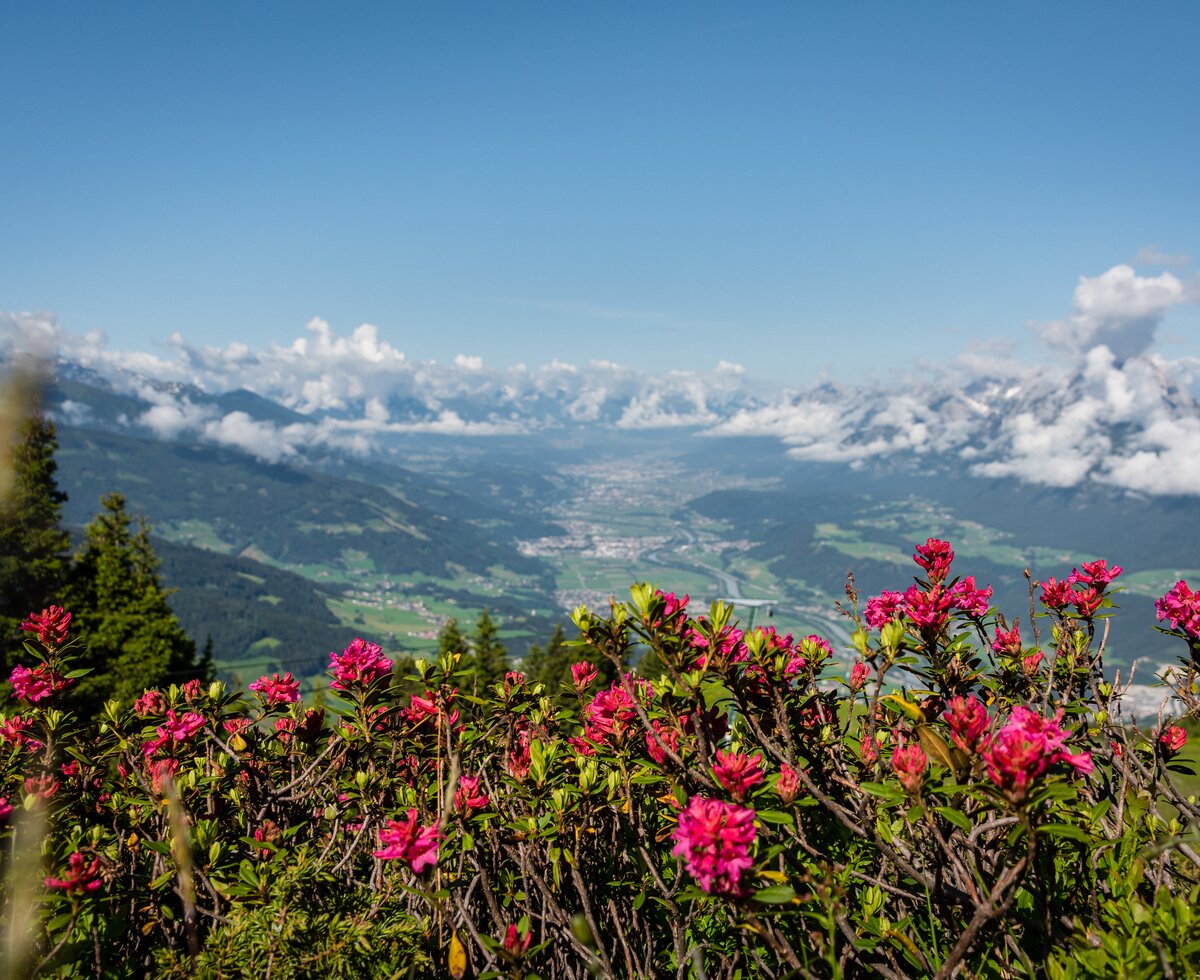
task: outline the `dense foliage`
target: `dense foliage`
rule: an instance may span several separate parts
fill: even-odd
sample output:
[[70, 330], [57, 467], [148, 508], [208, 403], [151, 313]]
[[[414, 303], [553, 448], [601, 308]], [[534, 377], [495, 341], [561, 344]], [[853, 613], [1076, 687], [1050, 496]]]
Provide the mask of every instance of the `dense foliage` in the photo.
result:
[[26, 417], [12, 448], [9, 471], [12, 482], [9, 492], [0, 500], [0, 660], [10, 669], [23, 651], [18, 637], [23, 614], [61, 592], [69, 566], [69, 536], [61, 526], [61, 512], [67, 496], [57, 488], [54, 453], [57, 445], [55, 425], [36, 412]]
[[[579, 608], [566, 698], [513, 671], [476, 698], [459, 650], [415, 665], [409, 694], [381, 649], [361, 639], [329, 657], [333, 708], [305, 707], [290, 675], [263, 676], [245, 693], [195, 682], [145, 691], [133, 705], [109, 704], [98, 727], [62, 711], [82, 646], [65, 611], [53, 607], [28, 618], [29, 658], [12, 679], [20, 704], [2, 720], [4, 854], [17, 867], [4, 896], [17, 943], [8, 953], [36, 972], [187, 975], [765, 976], [1184, 976], [1200, 971], [1200, 857], [1193, 848], [1197, 803], [1177, 789], [1185, 730], [1163, 719], [1147, 732], [1121, 720], [1121, 689], [1104, 675], [1105, 638], [1120, 570], [1100, 560], [1038, 586], [1039, 617], [1022, 625], [990, 609], [990, 589], [952, 573], [952, 549], [932, 538], [915, 551], [920, 577], [907, 591], [846, 600], [856, 659], [841, 677], [825, 640], [738, 628], [727, 605], [695, 614], [687, 600], [641, 585], [603, 614]], [[1162, 628], [1185, 642], [1180, 668], [1166, 679], [1191, 713], [1197, 706], [1195, 658], [1200, 654], [1200, 599], [1182, 582], [1158, 603]], [[645, 678], [631, 668], [648, 651], [661, 672]], [[36, 900], [36, 916], [14, 916]]]

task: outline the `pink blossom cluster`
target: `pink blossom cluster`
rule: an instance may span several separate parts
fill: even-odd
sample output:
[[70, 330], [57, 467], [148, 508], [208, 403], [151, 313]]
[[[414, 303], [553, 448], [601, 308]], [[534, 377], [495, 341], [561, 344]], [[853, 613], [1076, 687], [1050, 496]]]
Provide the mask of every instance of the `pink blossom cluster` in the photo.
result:
[[187, 712], [180, 717], [174, 709], [168, 709], [165, 722], [156, 729], [156, 738], [146, 742], [142, 747], [145, 758], [149, 759], [162, 749], [171, 745], [179, 745], [187, 742], [207, 724], [205, 717], [197, 712]]
[[947, 588], [937, 583], [925, 590], [914, 584], [903, 593], [885, 591], [878, 596], [869, 598], [864, 609], [864, 619], [870, 628], [879, 629], [905, 615], [923, 631], [937, 631], [943, 627], [952, 613], [957, 612], [976, 618], [982, 617], [989, 607], [993, 591], [991, 587], [977, 588], [974, 576], [968, 576]]
[[792, 766], [785, 763], [781, 766], [774, 788], [776, 793], [785, 804], [791, 804], [798, 796], [801, 786], [801, 781], [797, 772]]
[[1018, 620], [1014, 620], [1011, 630], [1003, 630], [997, 626], [992, 646], [994, 652], [1012, 657], [1019, 656], [1023, 651]]
[[690, 598], [686, 593], [681, 598], [672, 592], [665, 592], [660, 589], [655, 594], [663, 603], [661, 614], [653, 618], [648, 624], [654, 628], [666, 628], [672, 632], [678, 632], [686, 618], [686, 611]]
[[[587, 706], [584, 713], [585, 738], [599, 744], [604, 744], [611, 738], [621, 738], [637, 717], [635, 705], [622, 681], [618, 679], [607, 689], [598, 693]], [[653, 689], [650, 683], [627, 673], [624, 678], [638, 695], [645, 707], [653, 698]]]
[[141, 717], [163, 716], [168, 709], [168, 703], [164, 695], [156, 689], [148, 689], [135, 701], [134, 708], [135, 712]]
[[515, 962], [524, 956], [530, 947], [532, 940], [532, 929], [526, 930], [524, 934], [520, 934], [515, 924], [509, 924], [506, 929], [505, 935], [499, 947], [506, 958]]
[[350, 685], [368, 686], [375, 681], [391, 673], [393, 669], [393, 662], [384, 656], [379, 645], [356, 638], [345, 649], [341, 654], [330, 653], [330, 666], [335, 678], [330, 687], [336, 690], [348, 690]]
[[912, 795], [918, 795], [921, 789], [928, 764], [926, 753], [919, 745], [907, 745], [900, 742], [894, 749], [892, 759], [892, 767], [904, 789]]
[[22, 631], [36, 633], [43, 646], [51, 649], [59, 647], [66, 642], [73, 613], [65, 611], [62, 607], [52, 605], [38, 613], [32, 611], [19, 627]]
[[679, 815], [677, 828], [672, 835], [676, 843], [672, 850], [673, 855], [683, 858], [687, 870], [706, 893], [739, 896], [744, 894], [742, 876], [752, 867], [753, 861], [750, 850], [758, 835], [754, 825], [755, 811], [726, 801], [694, 795]]
[[1059, 762], [1065, 762], [1084, 774], [1092, 772], [1094, 766], [1089, 752], [1070, 753], [1063, 748], [1069, 736], [1060, 726], [1063, 715], [1061, 708], [1052, 719], [1043, 718], [1026, 707], [1017, 706], [1012, 711], [1007, 722], [983, 745], [982, 752], [991, 779], [1012, 801], [1019, 802], [1025, 799], [1033, 785], [1051, 766]]
[[581, 661], [571, 664], [572, 680], [578, 691], [584, 691], [598, 677], [598, 667], [587, 661]]
[[[691, 664], [692, 670], [711, 669], [721, 669], [732, 663], [745, 663], [748, 659], [748, 653], [743, 642], [744, 632], [731, 625], [725, 627], [715, 639], [715, 649], [710, 649], [710, 641], [698, 628], [689, 628], [685, 635], [685, 640], [692, 649], [699, 652]], [[702, 625], [705, 621], [702, 616], [698, 621]]]
[[100, 858], [92, 857], [90, 861], [80, 852], [74, 852], [68, 859], [68, 871], [62, 879], [49, 876], [44, 877], [44, 885], [49, 888], [60, 889], [73, 894], [81, 894], [99, 889], [102, 884]]
[[983, 743], [991, 721], [986, 708], [973, 693], [967, 697], [957, 696], [950, 699], [943, 717], [951, 729], [951, 740], [960, 750], [969, 755], [975, 754], [979, 747]]
[[1172, 757], [1184, 748], [1187, 742], [1187, 731], [1180, 726], [1171, 724], [1160, 733], [1158, 740], [1164, 755], [1168, 758]]
[[1168, 621], [1172, 628], [1182, 631], [1190, 640], [1200, 640], [1200, 594], [1192, 591], [1185, 580], [1180, 580], [1169, 592], [1157, 600], [1155, 604], [1158, 619]]
[[1076, 567], [1065, 580], [1059, 581], [1052, 577], [1041, 583], [1042, 594], [1040, 600], [1047, 608], [1060, 612], [1073, 605], [1077, 616], [1086, 619], [1092, 619], [1103, 603], [1108, 585], [1124, 571], [1121, 566], [1108, 567], [1105, 558], [1094, 561], [1082, 563], [1082, 571]]
[[295, 703], [300, 700], [299, 687], [299, 682], [293, 678], [289, 671], [282, 678], [276, 673], [268, 677], [264, 675], [249, 685], [249, 690], [258, 693], [266, 706], [270, 707]]
[[386, 860], [402, 860], [408, 863], [416, 874], [437, 863], [438, 843], [442, 835], [435, 825], [422, 826], [418, 822], [417, 809], [410, 809], [403, 820], [388, 820], [386, 826], [379, 831], [380, 850], [373, 852], [374, 856]]
[[856, 661], [852, 666], [848, 686], [851, 692], [856, 693], [862, 689], [871, 676], [871, 667], [863, 661]]
[[645, 740], [648, 755], [657, 765], [663, 765], [668, 757], [665, 748], [678, 755], [681, 732], [678, 729], [656, 718], [651, 721], [652, 731], [646, 733]]
[[447, 725], [454, 726], [458, 721], [460, 716], [457, 708], [451, 708], [457, 689], [445, 695], [445, 704], [439, 704], [439, 696], [432, 691], [427, 689], [424, 696], [413, 694], [410, 698], [409, 706], [404, 713], [410, 724], [419, 725], [428, 721], [438, 722], [439, 717], [444, 717]]
[[6, 718], [0, 717], [0, 742], [6, 745], [34, 750], [42, 748], [43, 743], [35, 738], [29, 733], [33, 727], [33, 720], [14, 715]]
[[73, 679], [64, 677], [52, 669], [49, 664], [43, 663], [31, 670], [18, 664], [10, 674], [9, 680], [13, 687], [13, 695], [31, 704], [35, 704], [65, 689], [74, 683]]
[[931, 537], [924, 544], [916, 546], [913, 560], [925, 570], [930, 584], [937, 585], [944, 581], [948, 575], [950, 566], [955, 556], [953, 549], [948, 542]]
[[461, 813], [466, 813], [487, 807], [490, 801], [488, 795], [480, 790], [481, 778], [464, 775], [459, 778], [454, 798], [454, 805], [456, 810]]
[[750, 755], [717, 749], [715, 762], [712, 768], [717, 781], [732, 795], [737, 802], [743, 802], [753, 787], [763, 782], [762, 754]]

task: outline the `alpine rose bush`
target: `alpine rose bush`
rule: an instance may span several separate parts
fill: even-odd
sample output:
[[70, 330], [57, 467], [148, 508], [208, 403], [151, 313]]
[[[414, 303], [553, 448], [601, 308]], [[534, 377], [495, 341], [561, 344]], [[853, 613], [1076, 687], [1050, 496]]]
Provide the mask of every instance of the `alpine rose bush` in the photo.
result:
[[953, 545], [934, 536], [914, 548], [913, 580], [862, 601], [851, 583], [844, 606], [849, 644], [743, 626], [722, 602], [699, 611], [689, 599], [644, 584], [600, 615], [580, 606], [570, 682], [552, 692], [515, 669], [485, 691], [450, 653], [402, 678], [379, 646], [361, 638], [330, 657], [327, 702], [305, 706], [291, 674], [263, 675], [245, 692], [193, 683], [146, 691], [131, 704], [110, 702], [94, 727], [71, 715], [69, 683], [86, 671], [68, 611], [52, 605], [23, 623], [29, 659], [13, 670], [10, 708], [0, 719], [0, 854], [35, 873], [6, 878], [6, 899], [35, 909], [18, 971], [54, 976], [224, 976], [272, 974], [534, 977], [1045, 977], [1200, 976], [1200, 860], [1193, 839], [1200, 808], [1187, 790], [1190, 727], [1200, 707], [1200, 600], [1183, 580], [1157, 602], [1160, 629], [1180, 640], [1180, 664], [1161, 676], [1176, 712], [1138, 728], [1103, 660], [1122, 568], [1101, 558], [1032, 585], [1033, 615], [1022, 626], [991, 608], [992, 588], [958, 567]]

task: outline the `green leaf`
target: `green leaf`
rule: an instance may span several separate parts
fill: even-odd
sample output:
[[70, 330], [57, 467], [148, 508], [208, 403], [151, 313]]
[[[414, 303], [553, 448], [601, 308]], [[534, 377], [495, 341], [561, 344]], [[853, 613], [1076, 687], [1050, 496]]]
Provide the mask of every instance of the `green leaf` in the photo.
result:
[[1060, 823], [1047, 823], [1037, 828], [1039, 832], [1050, 834], [1054, 836], [1066, 837], [1088, 843], [1092, 840], [1084, 830], [1072, 825]]
[[790, 885], [772, 885], [759, 890], [752, 897], [754, 901], [764, 904], [784, 904], [789, 903], [795, 899], [795, 891]]
[[961, 811], [955, 808], [946, 806], [935, 807], [936, 812], [942, 816], [947, 820], [964, 831], [969, 833], [972, 828], [972, 824], [969, 818]]
[[756, 815], [759, 819], [768, 824], [794, 825], [795, 821], [792, 815], [784, 811], [770, 810], [759, 810]]

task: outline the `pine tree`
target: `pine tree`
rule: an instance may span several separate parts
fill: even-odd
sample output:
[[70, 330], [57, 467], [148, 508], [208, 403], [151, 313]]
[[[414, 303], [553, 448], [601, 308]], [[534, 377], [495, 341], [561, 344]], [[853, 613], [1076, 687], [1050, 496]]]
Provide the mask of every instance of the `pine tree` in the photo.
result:
[[114, 698], [129, 704], [147, 688], [207, 678], [212, 666], [197, 658], [195, 644], [184, 632], [168, 603], [168, 594], [158, 578], [158, 559], [151, 546], [148, 526], [141, 520], [134, 529], [121, 494], [111, 493], [102, 498], [103, 509], [88, 526], [72, 573], [69, 600], [77, 633], [86, 643], [85, 665], [93, 670], [76, 688], [77, 707], [84, 715], [95, 713], [106, 699]]
[[439, 656], [450, 654], [459, 654], [465, 657], [470, 653], [467, 641], [459, 628], [457, 618], [449, 618], [443, 626], [438, 636], [438, 650]]
[[57, 488], [55, 479], [57, 439], [54, 424], [35, 411], [25, 422], [10, 455], [11, 479], [9, 498], [0, 504], [0, 652], [5, 675], [24, 653], [18, 625], [29, 613], [63, 601], [62, 591], [69, 566], [70, 535], [60, 526], [62, 506], [68, 496]]
[[481, 613], [476, 623], [469, 666], [474, 671], [477, 685], [481, 690], [503, 680], [506, 672], [510, 669], [506, 649], [498, 640], [498, 628], [491, 618], [486, 607]]

